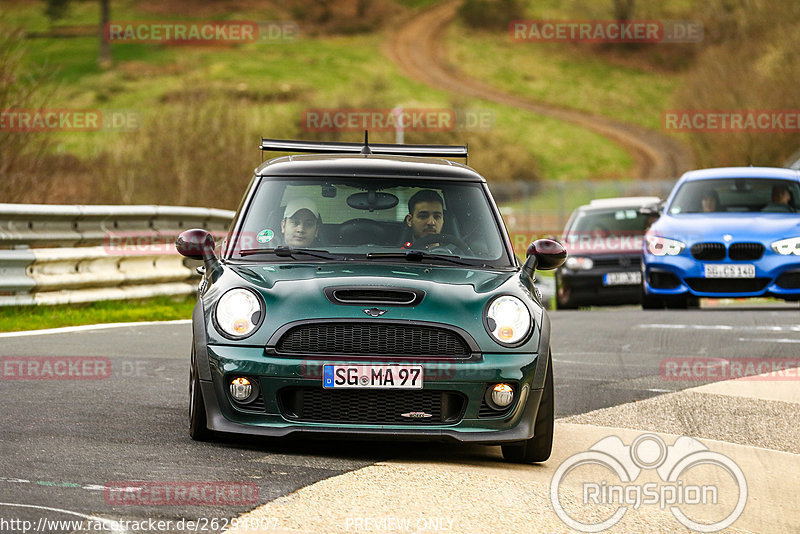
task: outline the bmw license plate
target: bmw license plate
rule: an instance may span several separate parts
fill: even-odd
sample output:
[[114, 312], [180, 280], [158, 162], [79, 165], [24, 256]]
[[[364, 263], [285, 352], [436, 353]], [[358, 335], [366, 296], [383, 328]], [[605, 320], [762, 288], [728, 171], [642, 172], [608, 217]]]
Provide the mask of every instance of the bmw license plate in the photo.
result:
[[605, 273], [603, 276], [603, 285], [609, 286], [614, 285], [637, 285], [641, 284], [641, 271], [635, 271], [633, 272], [615, 272]]
[[329, 389], [334, 388], [375, 388], [398, 389], [421, 389], [423, 385], [423, 368], [419, 365], [343, 365], [325, 364], [323, 368], [323, 388]]
[[755, 265], [751, 264], [704, 264], [704, 273], [706, 278], [755, 278]]

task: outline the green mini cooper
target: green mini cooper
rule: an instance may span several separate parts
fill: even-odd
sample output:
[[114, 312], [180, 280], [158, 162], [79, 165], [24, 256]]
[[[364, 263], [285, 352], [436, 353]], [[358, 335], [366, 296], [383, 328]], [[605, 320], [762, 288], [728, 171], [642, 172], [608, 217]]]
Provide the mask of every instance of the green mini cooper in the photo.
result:
[[466, 157], [466, 147], [263, 140], [261, 149], [304, 154], [273, 159], [258, 167], [229, 232], [217, 254], [213, 235], [198, 229], [182, 232], [175, 245], [182, 255], [205, 262], [193, 319], [190, 383], [190, 437], [201, 441], [218, 432], [269, 436], [318, 435], [378, 439], [446, 440], [501, 445], [505, 459], [517, 462], [544, 462], [551, 454], [554, 419], [554, 397], [549, 320], [535, 284], [534, 269], [554, 269], [563, 263], [567, 252], [558, 242], [541, 238], [530, 245], [524, 265], [519, 262], [485, 179], [470, 167], [444, 159]]

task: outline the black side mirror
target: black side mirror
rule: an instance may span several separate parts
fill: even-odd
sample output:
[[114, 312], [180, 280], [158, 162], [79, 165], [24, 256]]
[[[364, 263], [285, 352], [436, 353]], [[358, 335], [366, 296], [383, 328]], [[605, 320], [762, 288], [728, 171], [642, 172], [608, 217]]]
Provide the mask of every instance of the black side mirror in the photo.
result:
[[527, 258], [521, 270], [533, 281], [535, 269], [544, 270], [550, 270], [558, 268], [565, 262], [567, 255], [565, 247], [557, 241], [552, 239], [538, 239], [530, 244], [526, 252]]
[[181, 233], [176, 240], [176, 249], [182, 255], [190, 259], [197, 260], [204, 260], [208, 258], [215, 257], [214, 250], [215, 244], [213, 236], [207, 231], [202, 229], [191, 229]]
[[215, 245], [215, 241], [212, 235], [207, 231], [203, 229], [191, 229], [181, 233], [176, 240], [176, 248], [179, 253], [187, 258], [195, 260], [200, 260], [204, 262], [206, 273], [215, 274], [219, 268], [219, 263], [214, 251]]

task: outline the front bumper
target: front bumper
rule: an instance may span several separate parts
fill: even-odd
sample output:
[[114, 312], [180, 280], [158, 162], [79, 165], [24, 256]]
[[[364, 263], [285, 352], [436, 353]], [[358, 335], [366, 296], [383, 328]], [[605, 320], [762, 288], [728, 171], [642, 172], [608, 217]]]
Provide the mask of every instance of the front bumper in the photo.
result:
[[[681, 296], [690, 295], [698, 297], [726, 298], [772, 296], [791, 300], [800, 298], [800, 259], [796, 256], [781, 256], [767, 251], [761, 259], [753, 261], [733, 261], [727, 258], [716, 261], [703, 261], [695, 259], [685, 251], [677, 256], [655, 256], [645, 252], [643, 266], [643, 285], [646, 294], [652, 296]], [[705, 264], [719, 264], [732, 265], [751, 264], [755, 266], [755, 278], [705, 278]]]
[[586, 271], [578, 271], [563, 269], [557, 273], [557, 290], [561, 299], [575, 305], [635, 304], [640, 302], [641, 284], [607, 285], [603, 279], [607, 273], [640, 272], [640, 266], [632, 267], [622, 267], [598, 269], [593, 269]]
[[[347, 363], [346, 359], [314, 360], [266, 356], [263, 348], [220, 345], [209, 345], [207, 349], [211, 380], [201, 380], [201, 384], [209, 429], [221, 432], [278, 437], [293, 435], [358, 438], [379, 438], [472, 442], [492, 444], [525, 440], [533, 437], [535, 419], [541, 399], [545, 366], [536, 354], [524, 353], [484, 354], [479, 361], [449, 361], [391, 360], [373, 359], [374, 364], [408, 363], [421, 364], [425, 370], [423, 389], [464, 395], [465, 405], [458, 420], [451, 423], [420, 424], [412, 420], [407, 424], [320, 422], [299, 421], [288, 418], [279, 401], [282, 391], [286, 388], [308, 387], [322, 389], [321, 370], [323, 363]], [[230, 377], [240, 375], [252, 377], [258, 381], [264, 405], [257, 410], [243, 409], [228, 396], [227, 385]], [[490, 384], [507, 382], [515, 385], [515, 400], [509, 409], [496, 416], [486, 417], [484, 394]], [[401, 396], [403, 390], [394, 390]], [[413, 411], [414, 405], [406, 409]]]

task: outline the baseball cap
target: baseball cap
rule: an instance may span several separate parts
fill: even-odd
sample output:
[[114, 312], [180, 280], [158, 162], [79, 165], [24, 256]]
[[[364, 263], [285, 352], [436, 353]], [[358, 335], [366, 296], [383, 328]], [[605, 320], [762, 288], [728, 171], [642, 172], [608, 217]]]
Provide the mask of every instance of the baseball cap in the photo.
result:
[[301, 197], [301, 198], [292, 199], [288, 202], [284, 211], [284, 217], [287, 218], [294, 216], [299, 210], [306, 209], [311, 211], [315, 218], [319, 218], [319, 212], [316, 205], [313, 200]]

